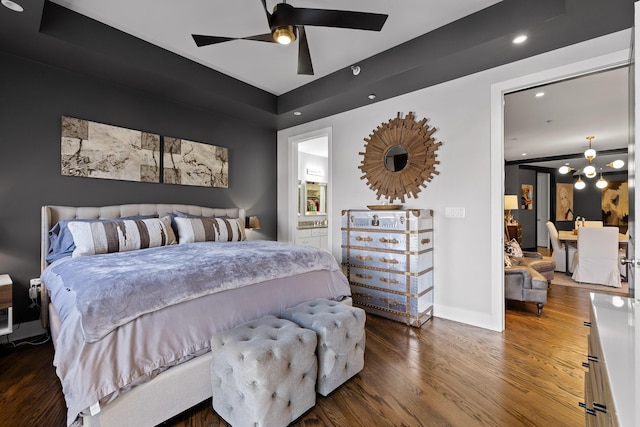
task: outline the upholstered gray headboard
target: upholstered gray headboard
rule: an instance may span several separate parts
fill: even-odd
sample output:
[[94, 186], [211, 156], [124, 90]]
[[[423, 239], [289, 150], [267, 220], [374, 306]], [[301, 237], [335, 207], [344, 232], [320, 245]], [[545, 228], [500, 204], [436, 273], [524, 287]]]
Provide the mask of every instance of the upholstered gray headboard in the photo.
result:
[[[94, 207], [76, 207], [47, 205], [42, 207], [41, 240], [41, 270], [47, 267], [46, 259], [49, 249], [49, 239], [48, 232], [59, 220], [80, 219], [110, 219], [140, 215], [160, 215], [181, 212], [201, 216], [225, 216], [245, 220], [246, 214], [244, 209], [238, 208], [215, 208], [178, 204], [128, 204], [121, 205]], [[48, 298], [43, 287], [42, 298], [42, 315], [41, 319], [44, 327], [48, 327]]]
[[173, 204], [128, 204], [122, 205], [94, 207], [44, 206], [42, 208], [41, 247], [41, 270], [47, 266], [46, 259], [49, 249], [48, 231], [60, 220], [77, 219], [111, 219], [139, 215], [160, 215], [179, 212], [202, 216], [226, 216], [245, 220], [245, 210], [240, 208], [214, 208], [191, 205]]

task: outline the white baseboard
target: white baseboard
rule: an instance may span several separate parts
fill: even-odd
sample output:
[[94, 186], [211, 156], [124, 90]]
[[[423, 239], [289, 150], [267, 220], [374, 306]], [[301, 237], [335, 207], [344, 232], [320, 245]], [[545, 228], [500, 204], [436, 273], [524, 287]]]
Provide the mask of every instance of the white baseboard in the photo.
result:
[[42, 335], [47, 331], [42, 327], [40, 320], [35, 320], [33, 321], [25, 322], [13, 325], [13, 332], [7, 336], [8, 340], [12, 342], [29, 338]]

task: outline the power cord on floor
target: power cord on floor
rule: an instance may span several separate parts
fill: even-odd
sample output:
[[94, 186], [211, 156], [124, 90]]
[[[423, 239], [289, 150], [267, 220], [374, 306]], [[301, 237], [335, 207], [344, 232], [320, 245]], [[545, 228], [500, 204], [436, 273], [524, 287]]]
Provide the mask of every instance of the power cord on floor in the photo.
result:
[[48, 332], [46, 332], [38, 336], [34, 337], [34, 340], [14, 342], [9, 340], [8, 335], [6, 337], [6, 342], [2, 346], [9, 348], [15, 348], [26, 345], [36, 346], [37, 345], [41, 345], [47, 343], [50, 339]]

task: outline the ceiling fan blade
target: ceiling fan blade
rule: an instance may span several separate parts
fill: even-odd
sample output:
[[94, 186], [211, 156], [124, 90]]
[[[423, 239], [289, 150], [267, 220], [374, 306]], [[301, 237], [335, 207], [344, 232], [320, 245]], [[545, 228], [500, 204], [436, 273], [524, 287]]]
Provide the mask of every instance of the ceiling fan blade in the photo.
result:
[[298, 26], [298, 67], [297, 74], [302, 75], [314, 75], [312, 63], [308, 44], [305, 30], [303, 26]]
[[198, 47], [202, 47], [208, 45], [220, 43], [232, 40], [237, 40], [234, 38], [224, 37], [201, 35], [192, 34], [192, 37]]
[[245, 37], [244, 37], [240, 39], [247, 40], [252, 40], [257, 41], [270, 42], [275, 43], [275, 42], [271, 33], [267, 33], [267, 34]]
[[[346, 28], [353, 29], [376, 31], [380, 31], [389, 15], [383, 14], [338, 10], [299, 8], [288, 8], [283, 11], [285, 16], [278, 16], [277, 20], [283, 22], [287, 22], [292, 25], [300, 25]], [[277, 19], [274, 13], [274, 21]], [[272, 27], [276, 22], [272, 22]]]
[[269, 42], [274, 43], [274, 41], [271, 33], [259, 35], [237, 38], [224, 37], [203, 35], [191, 35], [199, 48], [200, 47], [235, 40], [247, 40]]

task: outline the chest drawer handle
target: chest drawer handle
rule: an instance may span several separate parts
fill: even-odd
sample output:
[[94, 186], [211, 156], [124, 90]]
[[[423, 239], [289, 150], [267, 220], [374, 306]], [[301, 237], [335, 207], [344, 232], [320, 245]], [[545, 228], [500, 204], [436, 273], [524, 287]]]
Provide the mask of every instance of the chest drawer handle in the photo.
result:
[[589, 327], [593, 326], [592, 325], [592, 323], [590, 322], [585, 322], [587, 321], [583, 322], [583, 325]]
[[392, 244], [397, 244], [400, 242], [396, 239], [379, 238], [381, 239], [379, 240], [381, 243]]
[[355, 276], [359, 278], [366, 279], [372, 279], [372, 277], [371, 275], [367, 275], [360, 273], [355, 273]]
[[394, 284], [398, 284], [399, 282], [397, 280], [393, 279], [389, 279], [382, 277], [380, 279], [382, 282]]
[[593, 409], [600, 412], [605, 413], [607, 413], [607, 409], [605, 405], [593, 402]]
[[588, 354], [587, 359], [590, 361], [597, 362], [599, 361], [597, 356], [589, 355]]
[[399, 303], [398, 301], [386, 298], [380, 298], [380, 301], [384, 303], [386, 303], [392, 306], [400, 305], [400, 301]]
[[357, 241], [362, 241], [369, 242], [373, 240], [371, 237], [363, 237], [359, 236], [354, 239]]
[[367, 255], [356, 255], [355, 258], [359, 260], [365, 261], [369, 261], [372, 260], [372, 257]]
[[397, 264], [400, 262], [394, 259], [387, 259], [383, 257], [384, 258], [380, 258], [380, 261], [386, 263], [393, 264]]
[[431, 242], [430, 238], [425, 238], [421, 240], [422, 245], [423, 244], [427, 244]]
[[369, 300], [373, 298], [372, 295], [363, 293], [359, 293], [355, 292], [351, 294], [353, 295], [351, 296], [365, 300]]

